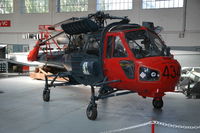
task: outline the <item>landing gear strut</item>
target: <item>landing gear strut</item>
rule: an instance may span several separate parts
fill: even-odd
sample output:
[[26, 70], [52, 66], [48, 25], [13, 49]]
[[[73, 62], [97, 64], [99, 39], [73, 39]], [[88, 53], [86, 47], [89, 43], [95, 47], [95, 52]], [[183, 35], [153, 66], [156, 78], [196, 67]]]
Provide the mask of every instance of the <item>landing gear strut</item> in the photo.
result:
[[161, 109], [163, 106], [163, 102], [162, 98], [154, 98], [152, 102], [153, 105], [155, 109]]
[[[43, 92], [43, 101], [48, 102], [50, 101], [50, 89], [48, 88], [52, 87], [61, 86], [76, 85], [79, 84], [72, 78], [74, 77], [71, 77], [70, 73], [66, 72], [62, 72], [55, 75], [45, 75], [45, 86]], [[64, 78], [62, 79], [66, 80], [66, 82], [56, 83], [54, 83], [58, 77], [60, 78]], [[48, 77], [53, 77], [53, 79], [50, 83], [49, 85], [48, 81]]]
[[[96, 101], [100, 99], [104, 99], [106, 98], [118, 96], [125, 95], [131, 93], [135, 93], [131, 91], [130, 91], [115, 93], [115, 92], [119, 91], [119, 90], [111, 88], [106, 87], [102, 85], [99, 91], [98, 95], [95, 95], [95, 90], [94, 86], [91, 86], [91, 99], [89, 104], [86, 110], [86, 114], [89, 120], [96, 120], [98, 114], [97, 110], [97, 106]], [[110, 81], [108, 82], [112, 82], [114, 81]], [[114, 93], [116, 94], [113, 94]]]

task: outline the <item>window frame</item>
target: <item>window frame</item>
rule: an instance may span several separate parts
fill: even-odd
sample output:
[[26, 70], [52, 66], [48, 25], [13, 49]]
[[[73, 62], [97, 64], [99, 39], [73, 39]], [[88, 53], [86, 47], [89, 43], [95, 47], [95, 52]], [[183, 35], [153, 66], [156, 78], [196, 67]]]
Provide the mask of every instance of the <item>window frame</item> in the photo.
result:
[[[28, 44], [7, 44], [6, 53], [8, 54], [17, 53], [21, 53], [19, 52], [23, 53], [27, 52], [31, 49], [30, 48]], [[28, 51], [26, 51], [27, 48]]]
[[[79, 12], [86, 12], [90, 10], [88, 10], [89, 8], [89, 1], [88, 0], [84, 0], [84, 4], [76, 3], [75, 2], [73, 7], [72, 5], [74, 4], [68, 5], [64, 6], [66, 5], [61, 5], [61, 0], [56, 0], [56, 12], [59, 13], [64, 13]], [[63, 6], [67, 7], [67, 6], [72, 8], [73, 9], [77, 9], [74, 7], [79, 6], [85, 5], [84, 6], [84, 8], [87, 8], [83, 10], [73, 10], [67, 11], [62, 9], [61, 6], [62, 6], [65, 7]]]
[[[115, 58], [125, 58], [129, 57], [129, 54], [126, 48], [123, 43], [122, 38], [121, 39], [120, 35], [108, 35], [107, 40], [106, 49], [106, 53], [105, 57], [108, 59]], [[117, 56], [116, 57], [115, 52], [117, 48], [116, 46], [118, 45], [117, 42], [118, 41], [120, 41], [122, 48], [123, 46], [124, 51], [123, 51], [125, 54], [125, 56]]]
[[[133, 10], [133, 5], [134, 1], [132, 0], [127, 0], [127, 2], [124, 2], [124, 0], [118, 0], [121, 1], [117, 3], [119, 3], [118, 7], [119, 6], [121, 5], [119, 4], [125, 3], [129, 4], [127, 5], [131, 4], [130, 9], [129, 8], [125, 9], [126, 8], [118, 9], [120, 8], [116, 9], [100, 9], [99, 4], [103, 5], [104, 4], [106, 8], [106, 4], [108, 4], [108, 8], [109, 8], [109, 4], [113, 5], [114, 1], [109, 3], [110, 2], [106, 3], [97, 2], [102, 0], [96, 0], [96, 10], [99, 11], [124, 11]], [[125, 6], [124, 4], [123, 7]]]
[[[11, 8], [10, 6], [11, 12], [7, 13], [5, 13], [5, 9], [9, 7], [5, 6], [6, 7], [0, 7], [1, 8], [3, 12], [1, 13], [0, 11], [0, 15], [9, 14], [13, 14], [14, 12], [14, 0], [4, 0], [1, 2], [5, 2], [8, 1], [6, 2], [10, 1], [12, 4]], [[5, 4], [6, 3], [4, 3], [4, 4]], [[3, 11], [3, 9], [4, 9], [4, 10]]]
[[[156, 0], [141, 0], [141, 8], [142, 10], [177, 9], [177, 8], [183, 8], [185, 4], [184, 0], [178, 0], [179, 2], [178, 3], [180, 3], [180, 1], [183, 1], [183, 5], [182, 6], [174, 6], [174, 4], [173, 4], [173, 7], [170, 7], [170, 6], [167, 7], [160, 7], [160, 4], [159, 4], [159, 7], [157, 8], [156, 7], [153, 8], [153, 7], [152, 8], [149, 8], [146, 6], [146, 8], [143, 7], [143, 3], [144, 3], [144, 1], [146, 2], [154, 2], [155, 1], [156, 2]], [[157, 1], [170, 1], [170, 0], [157, 0]], [[172, 0], [174, 2], [175, 0]], [[178, 5], [180, 5], [178, 4]], [[147, 4], [146, 4], [147, 5]], [[169, 4], [168, 4], [169, 5]], [[156, 5], [155, 6], [156, 6]]]
[[[51, 1], [47, 0], [48, 2], [49, 3], [45, 6], [40, 6], [39, 7], [45, 7], [43, 9], [44, 11], [46, 6], [47, 10], [47, 12], [36, 12], [35, 9], [37, 9], [38, 7], [38, 6], [34, 6], [35, 7], [37, 8], [35, 8], [34, 9], [34, 12], [29, 12], [27, 11], [26, 2], [25, 4], [26, 0], [21, 0], [21, 13], [28, 14], [45, 14], [50, 12], [50, 2]], [[42, 0], [37, 0], [38, 2]], [[32, 0], [30, 1], [34, 1], [36, 0]]]

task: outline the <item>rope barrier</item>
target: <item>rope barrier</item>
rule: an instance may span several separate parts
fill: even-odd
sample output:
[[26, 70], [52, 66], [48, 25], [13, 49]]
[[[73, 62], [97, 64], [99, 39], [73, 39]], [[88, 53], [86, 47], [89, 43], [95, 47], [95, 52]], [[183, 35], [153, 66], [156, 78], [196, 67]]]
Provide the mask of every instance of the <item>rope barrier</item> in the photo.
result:
[[144, 123], [133, 126], [128, 127], [119, 129], [113, 130], [102, 132], [103, 133], [115, 133], [124, 131], [137, 128], [140, 127], [141, 127], [151, 124], [151, 121]]
[[192, 130], [196, 130], [200, 129], [200, 125], [196, 126], [192, 126], [180, 125], [168, 123], [162, 122], [155, 120], [154, 120], [144, 123], [128, 127], [124, 128], [123, 128], [112, 130], [101, 132], [102, 133], [114, 133], [121, 132], [137, 128], [142, 127], [149, 125], [151, 125], [151, 133], [155, 133], [155, 125], [159, 125], [165, 127], [172, 128], [183, 129]]

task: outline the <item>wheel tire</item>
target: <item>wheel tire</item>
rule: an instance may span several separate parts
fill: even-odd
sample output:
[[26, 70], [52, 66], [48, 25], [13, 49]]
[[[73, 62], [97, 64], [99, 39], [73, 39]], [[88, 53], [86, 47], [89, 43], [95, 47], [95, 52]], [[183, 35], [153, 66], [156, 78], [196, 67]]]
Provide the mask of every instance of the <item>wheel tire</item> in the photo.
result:
[[43, 93], [43, 101], [48, 102], [50, 101], [50, 90], [48, 89], [49, 90], [44, 90]]
[[152, 103], [155, 109], [161, 109], [163, 106], [163, 100], [161, 99], [153, 99]]
[[86, 110], [86, 114], [89, 120], [96, 120], [97, 116], [98, 112], [97, 114], [97, 107], [94, 105], [89, 104]]

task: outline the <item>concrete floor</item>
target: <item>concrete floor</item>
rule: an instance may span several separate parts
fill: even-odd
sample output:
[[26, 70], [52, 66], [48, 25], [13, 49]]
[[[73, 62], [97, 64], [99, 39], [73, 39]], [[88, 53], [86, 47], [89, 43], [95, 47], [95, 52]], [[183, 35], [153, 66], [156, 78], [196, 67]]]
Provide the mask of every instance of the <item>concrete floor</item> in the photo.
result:
[[[130, 94], [113, 98], [101, 100], [98, 103], [98, 117], [96, 121], [91, 121], [87, 119], [85, 112], [87, 106], [89, 102], [90, 94], [90, 90], [88, 87], [80, 86], [73, 86], [52, 88], [51, 93], [51, 101], [48, 103], [42, 101], [42, 90], [44, 86], [44, 81], [33, 80], [25, 76], [18, 77], [0, 78], [0, 133], [98, 133], [110, 130], [127, 127], [147, 122], [153, 119], [155, 120], [182, 125], [200, 125], [200, 99], [187, 99], [183, 94], [168, 93], [164, 98], [164, 108], [160, 111], [154, 110], [151, 103], [152, 99], [148, 98], [144, 99], [135, 94]], [[155, 126], [155, 133], [199, 133], [200, 130], [195, 130], [173, 129], [160, 126]], [[125, 133], [150, 133], [151, 129], [150, 125], [143, 127], [125, 131]]]

